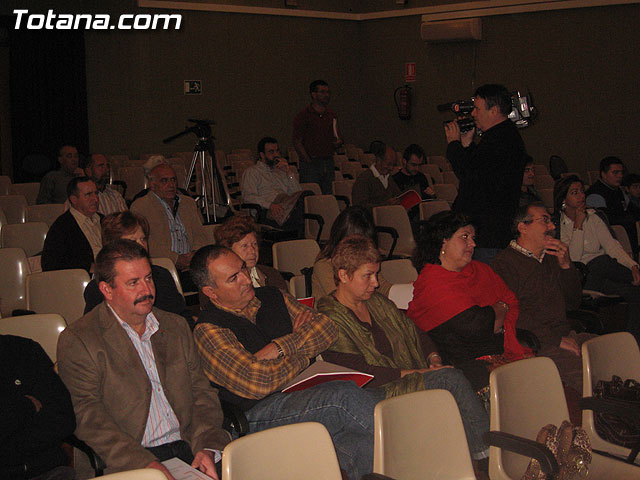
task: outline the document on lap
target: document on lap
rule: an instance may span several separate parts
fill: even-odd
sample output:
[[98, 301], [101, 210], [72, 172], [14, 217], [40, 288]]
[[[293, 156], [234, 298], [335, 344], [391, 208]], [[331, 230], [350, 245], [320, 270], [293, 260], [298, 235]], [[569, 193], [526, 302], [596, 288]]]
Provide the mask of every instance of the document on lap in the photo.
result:
[[363, 386], [375, 377], [372, 375], [320, 360], [314, 363], [304, 370], [282, 389], [282, 393], [304, 390], [323, 383], [337, 380], [350, 381], [354, 381], [359, 387]]
[[176, 480], [210, 480], [212, 478], [194, 468], [177, 457], [175, 457], [168, 460], [161, 462], [169, 471]]

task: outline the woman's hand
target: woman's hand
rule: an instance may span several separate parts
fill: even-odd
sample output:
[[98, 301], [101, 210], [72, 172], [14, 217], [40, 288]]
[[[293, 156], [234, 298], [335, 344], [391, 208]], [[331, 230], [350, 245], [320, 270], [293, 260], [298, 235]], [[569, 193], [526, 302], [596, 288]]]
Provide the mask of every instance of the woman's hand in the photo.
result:
[[574, 229], [576, 229], [581, 230], [584, 222], [586, 218], [586, 206], [584, 205], [582, 206], [577, 208], [576, 211], [576, 217], [574, 223]]

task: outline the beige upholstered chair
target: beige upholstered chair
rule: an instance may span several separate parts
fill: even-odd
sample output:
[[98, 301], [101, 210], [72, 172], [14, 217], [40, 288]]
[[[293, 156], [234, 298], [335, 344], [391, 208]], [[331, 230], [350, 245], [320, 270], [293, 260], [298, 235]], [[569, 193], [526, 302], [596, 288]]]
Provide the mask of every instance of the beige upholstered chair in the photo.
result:
[[1, 231], [2, 241], [3, 248], [22, 248], [28, 257], [36, 256], [41, 254], [46, 236], [50, 226], [43, 222], [28, 222], [26, 223], [12, 224], [4, 226]]
[[[340, 210], [337, 199], [332, 195], [318, 195], [308, 196], [304, 198], [305, 213], [318, 214], [323, 218], [324, 222], [321, 234], [319, 239], [320, 243], [328, 241], [331, 228], [335, 220], [340, 213]], [[313, 220], [305, 220], [305, 237], [309, 239], [316, 239], [318, 234], [319, 227], [317, 222]]]
[[56, 313], [62, 316], [68, 325], [82, 317], [84, 313], [85, 303], [83, 293], [90, 280], [87, 272], [82, 269], [69, 269], [34, 273], [28, 276], [26, 282], [27, 308], [38, 313]]
[[376, 405], [374, 421], [374, 472], [402, 480], [444, 479], [457, 480], [476, 480], [460, 414], [453, 396], [447, 390], [427, 390], [398, 396], [384, 400]]
[[4, 196], [0, 196], [0, 207], [4, 211], [8, 224], [23, 223], [26, 221], [26, 215], [27, 201], [23, 195], [8, 195]]
[[42, 204], [40, 205], [28, 205], [26, 209], [26, 222], [44, 222], [51, 226], [59, 216], [63, 214], [65, 210], [65, 204]]
[[444, 211], [451, 210], [450, 206], [448, 201], [442, 200], [434, 200], [420, 203], [419, 207], [420, 215], [420, 220], [427, 220], [437, 213]]
[[[393, 253], [394, 256], [410, 257], [415, 247], [415, 242], [411, 226], [407, 212], [403, 206], [399, 205], [373, 207], [373, 213], [374, 222], [375, 226], [392, 227], [397, 231], [399, 237]], [[385, 233], [378, 234], [378, 245], [381, 251], [386, 254], [390, 251], [392, 244], [391, 236]]]
[[228, 444], [223, 451], [222, 464], [222, 480], [340, 480], [342, 477], [331, 438], [325, 427], [319, 423], [313, 422], [300, 423], [277, 427], [244, 436]]
[[29, 338], [39, 343], [43, 349], [55, 364], [57, 358], [56, 349], [59, 334], [65, 329], [67, 325], [64, 319], [59, 314], [36, 314], [2, 318], [0, 320], [0, 334], [7, 335], [14, 335]]

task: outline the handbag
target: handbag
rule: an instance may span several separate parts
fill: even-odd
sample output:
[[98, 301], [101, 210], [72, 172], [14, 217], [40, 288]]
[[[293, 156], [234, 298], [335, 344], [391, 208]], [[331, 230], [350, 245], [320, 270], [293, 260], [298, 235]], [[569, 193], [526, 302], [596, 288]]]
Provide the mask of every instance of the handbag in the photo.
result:
[[[594, 411], [594, 417], [595, 429], [599, 436], [608, 442], [628, 448], [632, 448], [640, 444], [640, 430], [639, 426], [623, 416], [617, 416], [613, 414]], [[631, 378], [624, 381], [619, 377], [613, 374], [611, 381], [599, 380], [593, 390], [593, 397], [598, 398], [605, 399], [609, 402], [614, 402], [627, 409], [632, 408], [640, 410], [640, 384]]]
[[[536, 441], [545, 445], [554, 455], [558, 463], [559, 471], [555, 478], [559, 480], [572, 480], [587, 477], [588, 469], [592, 459], [592, 453], [589, 437], [582, 428], [573, 426], [570, 422], [564, 420], [559, 428], [551, 424], [544, 426], [538, 433]], [[543, 473], [537, 460], [532, 458], [521, 480], [545, 480], [549, 478], [547, 474]]]

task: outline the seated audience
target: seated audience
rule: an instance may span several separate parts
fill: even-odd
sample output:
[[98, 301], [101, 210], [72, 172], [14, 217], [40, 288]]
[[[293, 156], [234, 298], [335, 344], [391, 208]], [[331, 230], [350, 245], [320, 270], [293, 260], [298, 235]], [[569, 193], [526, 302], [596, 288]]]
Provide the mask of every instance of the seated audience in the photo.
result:
[[530, 350], [520, 344], [516, 336], [516, 325], [519, 310], [517, 298], [498, 275], [487, 264], [472, 260], [475, 244], [475, 228], [464, 214], [447, 211], [433, 215], [418, 237], [412, 261], [419, 274], [414, 286], [413, 300], [409, 304], [408, 315], [419, 329], [427, 333], [437, 346], [443, 361], [463, 370], [476, 390], [481, 390], [488, 385], [488, 369], [484, 360], [475, 360], [481, 357], [491, 355], [500, 355], [507, 361], [520, 359], [530, 354]]
[[[373, 240], [375, 236], [373, 219], [369, 210], [363, 207], [356, 206], [347, 208], [340, 213], [333, 223], [328, 241], [318, 255], [313, 267], [312, 280], [312, 294], [317, 300], [335, 291], [335, 283], [331, 258], [337, 246], [343, 238], [353, 235], [361, 235]], [[379, 285], [377, 291], [387, 297], [392, 285], [380, 274], [378, 278]]]
[[402, 193], [413, 190], [420, 194], [423, 200], [435, 198], [435, 193], [426, 176], [419, 169], [420, 165], [424, 164], [426, 160], [425, 153], [421, 146], [415, 144], [411, 144], [403, 151], [402, 168], [395, 174], [392, 177]]
[[502, 278], [518, 299], [520, 312], [517, 326], [532, 331], [537, 337], [541, 346], [538, 355], [550, 357], [555, 361], [563, 381], [580, 393], [582, 392], [582, 372], [579, 345], [594, 335], [584, 333], [576, 334], [572, 329], [566, 314], [567, 310], [576, 310], [580, 305], [582, 293], [580, 274], [572, 264], [569, 255], [569, 248], [566, 243], [554, 238], [555, 227], [544, 205], [539, 202], [520, 207], [513, 223], [513, 230], [516, 237], [505, 250], [501, 251], [492, 262], [491, 266]]
[[619, 158], [610, 156], [603, 159], [600, 163], [600, 177], [586, 192], [586, 207], [601, 209], [606, 215], [610, 225], [622, 225], [627, 232], [633, 251], [634, 257], [638, 256], [638, 237], [635, 222], [637, 217], [640, 218], [640, 212], [636, 211], [635, 204], [626, 202], [621, 186], [624, 172], [624, 164]]
[[556, 182], [554, 193], [555, 212], [559, 212], [559, 234], [562, 241], [569, 245], [569, 253], [571, 260], [586, 265], [586, 277], [582, 288], [608, 294], [621, 295], [627, 303], [627, 329], [640, 341], [640, 266], [624, 250], [618, 241], [613, 238], [606, 224], [595, 211], [585, 207], [584, 185], [577, 176], [569, 176]]
[[74, 412], [69, 393], [55, 371], [53, 363], [38, 343], [26, 338], [8, 335], [0, 335], [0, 363], [2, 370], [0, 377], [0, 440], [2, 444], [0, 451], [0, 478], [10, 480], [32, 479], [45, 480], [72, 480], [76, 477], [73, 468], [69, 467], [69, 459], [61, 446], [63, 439], [73, 433], [76, 425]]
[[92, 274], [94, 270], [94, 259], [102, 247], [100, 224], [100, 216], [97, 212], [99, 202], [96, 184], [89, 177], [75, 177], [67, 184], [67, 191], [70, 209], [56, 219], [49, 229], [44, 243], [41, 261], [43, 271], [70, 269], [83, 269]]
[[214, 453], [209, 449], [220, 450], [230, 441], [229, 433], [222, 429], [222, 414], [216, 391], [210, 387], [203, 373], [191, 332], [182, 317], [152, 307], [155, 292], [148, 252], [132, 240], [117, 240], [105, 246], [97, 257], [96, 274], [98, 285], [105, 299], [101, 305], [67, 327], [60, 335], [57, 353], [60, 375], [71, 394], [77, 422], [76, 435], [96, 451], [107, 464], [107, 473], [140, 468], [154, 468], [163, 471], [169, 479], [173, 478], [161, 462], [173, 457], [179, 458], [213, 478], [218, 478], [214, 464]]
[[195, 282], [209, 301], [199, 315], [194, 334], [205, 372], [211, 382], [219, 391], [221, 398], [237, 406], [245, 412], [251, 433], [277, 426], [308, 421], [320, 422], [326, 427], [334, 442], [339, 463], [350, 479], [355, 480], [372, 471], [373, 451], [373, 411], [376, 403], [383, 398], [381, 392], [371, 393], [357, 387], [354, 382], [336, 381], [325, 383], [300, 391], [285, 393], [279, 391], [305, 369], [313, 358], [328, 348], [337, 339], [337, 328], [331, 320], [296, 301], [292, 296], [273, 287], [263, 287], [254, 289], [243, 261], [228, 248], [211, 245], [198, 250], [192, 261], [191, 270]]
[[387, 146], [381, 142], [376, 142], [372, 147], [372, 152], [375, 156], [375, 163], [368, 169], [363, 171], [357, 178], [352, 188], [352, 197], [353, 205], [362, 206], [370, 209], [377, 206], [396, 204], [396, 197], [402, 193], [402, 192], [391, 175], [396, 158], [396, 154], [391, 146]]
[[[148, 184], [151, 184], [152, 181], [151, 176], [151, 172], [156, 166], [161, 165], [169, 165], [166, 158], [162, 155], [151, 155], [147, 160], [142, 166], [143, 170], [144, 177], [146, 178]], [[132, 201], [133, 202], [139, 198], [144, 197], [152, 189], [146, 188], [134, 194]], [[190, 196], [188, 192], [184, 188], [178, 187], [177, 192], [185, 196]]]
[[249, 272], [252, 283], [255, 288], [266, 286], [273, 286], [282, 290], [288, 291], [287, 284], [280, 273], [276, 270], [266, 265], [258, 265], [259, 255], [259, 245], [257, 235], [258, 230], [255, 222], [251, 216], [245, 216], [237, 215], [231, 217], [216, 229], [214, 233], [216, 244], [228, 248], [238, 255], [245, 263], [245, 265]]
[[202, 224], [201, 214], [194, 200], [177, 192], [177, 180], [175, 172], [169, 165], [160, 163], [150, 171], [150, 193], [134, 201], [131, 206], [131, 211], [145, 217], [149, 223], [150, 233], [148, 240], [149, 246], [149, 254], [153, 257], [163, 257], [170, 258], [176, 265], [184, 291], [189, 291], [193, 289], [188, 273], [189, 264], [196, 250], [207, 243], [206, 237]]
[[322, 354], [324, 360], [371, 374], [375, 377], [367, 386], [384, 388], [386, 398], [427, 389], [444, 389], [450, 391], [458, 405], [464, 426], [471, 455], [475, 459], [488, 458], [488, 448], [482, 440], [482, 434], [489, 429], [489, 420], [482, 403], [461, 371], [443, 365], [440, 357], [432, 343], [428, 351], [423, 351], [415, 326], [390, 300], [375, 291], [378, 286], [377, 275], [380, 268], [380, 255], [372, 240], [363, 236], [355, 235], [344, 238], [338, 245], [331, 258], [336, 288], [333, 294], [322, 298], [318, 304], [318, 310], [336, 323], [339, 332], [337, 341]]
[[522, 206], [535, 202], [541, 201], [541, 198], [534, 186], [535, 171], [532, 157], [526, 154], [527, 160], [524, 170], [521, 189], [519, 205]]
[[640, 220], [640, 175], [634, 173], [630, 173], [625, 176], [622, 183], [623, 187], [623, 192], [625, 196], [625, 200], [628, 207], [630, 204], [636, 208], [631, 209], [634, 211], [634, 217], [636, 221]]
[[259, 158], [256, 164], [246, 169], [241, 180], [242, 199], [244, 203], [250, 203], [257, 204], [267, 210], [266, 218], [259, 218], [260, 222], [288, 229], [294, 229], [301, 233], [304, 229], [303, 215], [304, 211], [304, 196], [306, 196], [294, 174], [295, 167], [289, 166], [286, 160], [280, 154], [277, 139], [269, 137], [263, 137], [259, 142], [257, 146]]
[[60, 169], [47, 173], [40, 182], [40, 187], [36, 202], [38, 204], [64, 203], [67, 199], [67, 186], [71, 179], [78, 176], [84, 176], [84, 172], [78, 167], [79, 158], [77, 149], [69, 144], [61, 147], [58, 153], [58, 161], [60, 165]]
[[[113, 241], [121, 239], [133, 240], [148, 251], [149, 224], [145, 218], [129, 211], [124, 211], [107, 215], [102, 222], [102, 244], [106, 245]], [[164, 268], [156, 265], [151, 265], [151, 270], [156, 292], [154, 306], [165, 311], [183, 316], [192, 329], [195, 323], [190, 311], [186, 306], [184, 298], [180, 293], [170, 272]], [[84, 314], [88, 313], [103, 302], [104, 298], [95, 278], [87, 286], [84, 291], [85, 307]]]
[[99, 207], [98, 212], [103, 215], [127, 210], [127, 206], [125, 201], [121, 194], [109, 185], [110, 179], [110, 164], [104, 155], [100, 154], [92, 154], [88, 159], [84, 169], [85, 174], [94, 181], [98, 189]]

